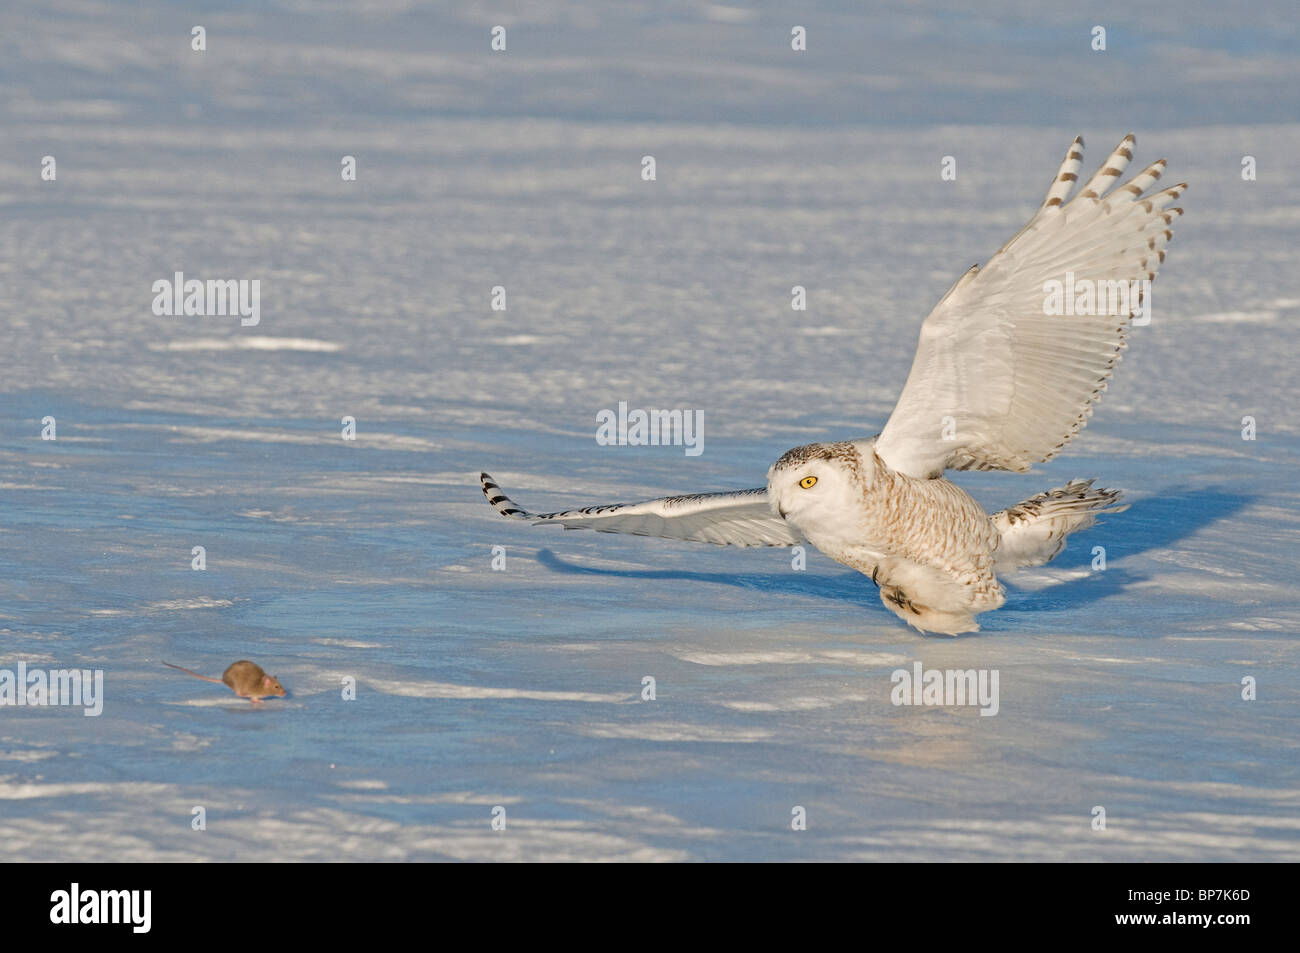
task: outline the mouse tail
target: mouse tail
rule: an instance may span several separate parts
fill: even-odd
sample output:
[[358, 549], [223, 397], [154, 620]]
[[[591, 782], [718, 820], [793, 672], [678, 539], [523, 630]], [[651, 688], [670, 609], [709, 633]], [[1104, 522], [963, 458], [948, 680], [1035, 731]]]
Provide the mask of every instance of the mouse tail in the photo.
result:
[[216, 683], [223, 684], [222, 680], [205, 676], [193, 671], [174, 664], [163, 661], [163, 664], [191, 675], [197, 678]]

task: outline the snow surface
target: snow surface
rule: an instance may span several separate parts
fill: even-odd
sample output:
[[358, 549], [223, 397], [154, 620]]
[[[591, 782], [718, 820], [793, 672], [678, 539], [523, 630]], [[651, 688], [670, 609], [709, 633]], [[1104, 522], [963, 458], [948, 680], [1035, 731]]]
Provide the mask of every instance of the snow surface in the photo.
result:
[[[233, 4], [202, 15], [209, 51], [190, 52], [188, 6], [61, 1], [4, 7], [0, 69], [0, 315], [0, 667], [103, 668], [107, 699], [98, 719], [69, 708], [0, 708], [0, 837], [6, 859], [43, 860], [769, 860], [1300, 860], [1300, 589], [1297, 585], [1300, 303], [1296, 23], [1288, 3], [1221, 13], [1208, 1], [1129, 22], [1131, 5], [1101, 5], [1081, 18], [1014, 3], [911, 5], [868, 15], [840, 4], [806, 14], [810, 51], [794, 55], [780, 4], [368, 4]], [[1009, 602], [969, 638], [920, 637], [883, 608], [870, 581], [812, 551], [800, 573], [786, 550], [741, 550], [519, 526], [496, 517], [476, 487], [485, 468], [524, 506], [546, 509], [760, 485], [769, 463], [793, 445], [878, 431], [906, 377], [920, 321], [956, 277], [1016, 231], [1040, 201], [1071, 137], [1084, 134], [1090, 168], [1128, 131], [1138, 133], [1138, 163], [1169, 157], [1167, 181], [1192, 183], [1154, 302], [1091, 425], [1065, 455], [1032, 475], [957, 475], [991, 510], [1082, 475], [1126, 490], [1134, 506], [1077, 538], [1051, 566], [1010, 577]], [[596, 445], [596, 412], [618, 404], [702, 410], [705, 452]], [[892, 706], [890, 673], [913, 664], [1000, 672], [1000, 711]], [[189, 277], [261, 279], [262, 319], [154, 316], [152, 283], [180, 269]], [[240, 657], [264, 664], [292, 693], [259, 707], [160, 665], [162, 658], [213, 675]], [[1087, 50], [1092, 22], [1111, 24], [1107, 53]], [[509, 25], [508, 53], [487, 52], [488, 27]], [[793, 284], [809, 288], [809, 311], [790, 311]], [[358, 181], [340, 181], [342, 155], [358, 157]], [[492, 286], [507, 287], [508, 312], [488, 309]], [[939, 180], [941, 156], [957, 157], [957, 181]], [[1258, 181], [1241, 181], [1241, 156], [1256, 157]], [[658, 181], [639, 179], [645, 154], [657, 157]], [[58, 159], [55, 183], [37, 175], [45, 154]], [[44, 416], [57, 418], [57, 441], [39, 439]], [[190, 830], [193, 806], [207, 808], [207, 830]], [[356, 417], [357, 440], [341, 440], [341, 417]], [[1258, 700], [1242, 701], [1242, 677], [1257, 679]], [[794, 806], [807, 809], [808, 830], [790, 829]]]

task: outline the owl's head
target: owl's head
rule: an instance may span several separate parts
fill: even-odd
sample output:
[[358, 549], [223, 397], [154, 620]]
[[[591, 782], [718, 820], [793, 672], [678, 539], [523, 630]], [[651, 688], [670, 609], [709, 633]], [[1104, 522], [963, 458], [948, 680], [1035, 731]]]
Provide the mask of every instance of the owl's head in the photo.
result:
[[813, 444], [792, 449], [782, 456], [768, 471], [768, 498], [774, 512], [789, 522], [810, 539], [835, 535], [837, 531], [846, 529], [846, 515], [861, 507], [864, 493], [875, 477], [874, 455], [869, 448], [866, 457], [853, 442]]

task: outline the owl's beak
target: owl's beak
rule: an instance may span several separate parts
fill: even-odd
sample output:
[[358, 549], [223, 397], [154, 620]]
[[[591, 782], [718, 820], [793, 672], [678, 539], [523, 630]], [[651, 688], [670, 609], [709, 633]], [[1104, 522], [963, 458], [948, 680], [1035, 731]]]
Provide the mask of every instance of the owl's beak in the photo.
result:
[[778, 504], [777, 510], [779, 515], [782, 519], [786, 519], [786, 511]]

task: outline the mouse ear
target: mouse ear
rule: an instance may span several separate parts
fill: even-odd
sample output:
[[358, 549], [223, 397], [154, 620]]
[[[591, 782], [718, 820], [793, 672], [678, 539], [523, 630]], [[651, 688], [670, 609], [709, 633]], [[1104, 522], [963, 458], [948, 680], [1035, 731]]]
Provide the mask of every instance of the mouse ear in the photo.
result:
[[274, 684], [274, 679], [270, 676], [264, 674], [264, 686], [269, 687]]

